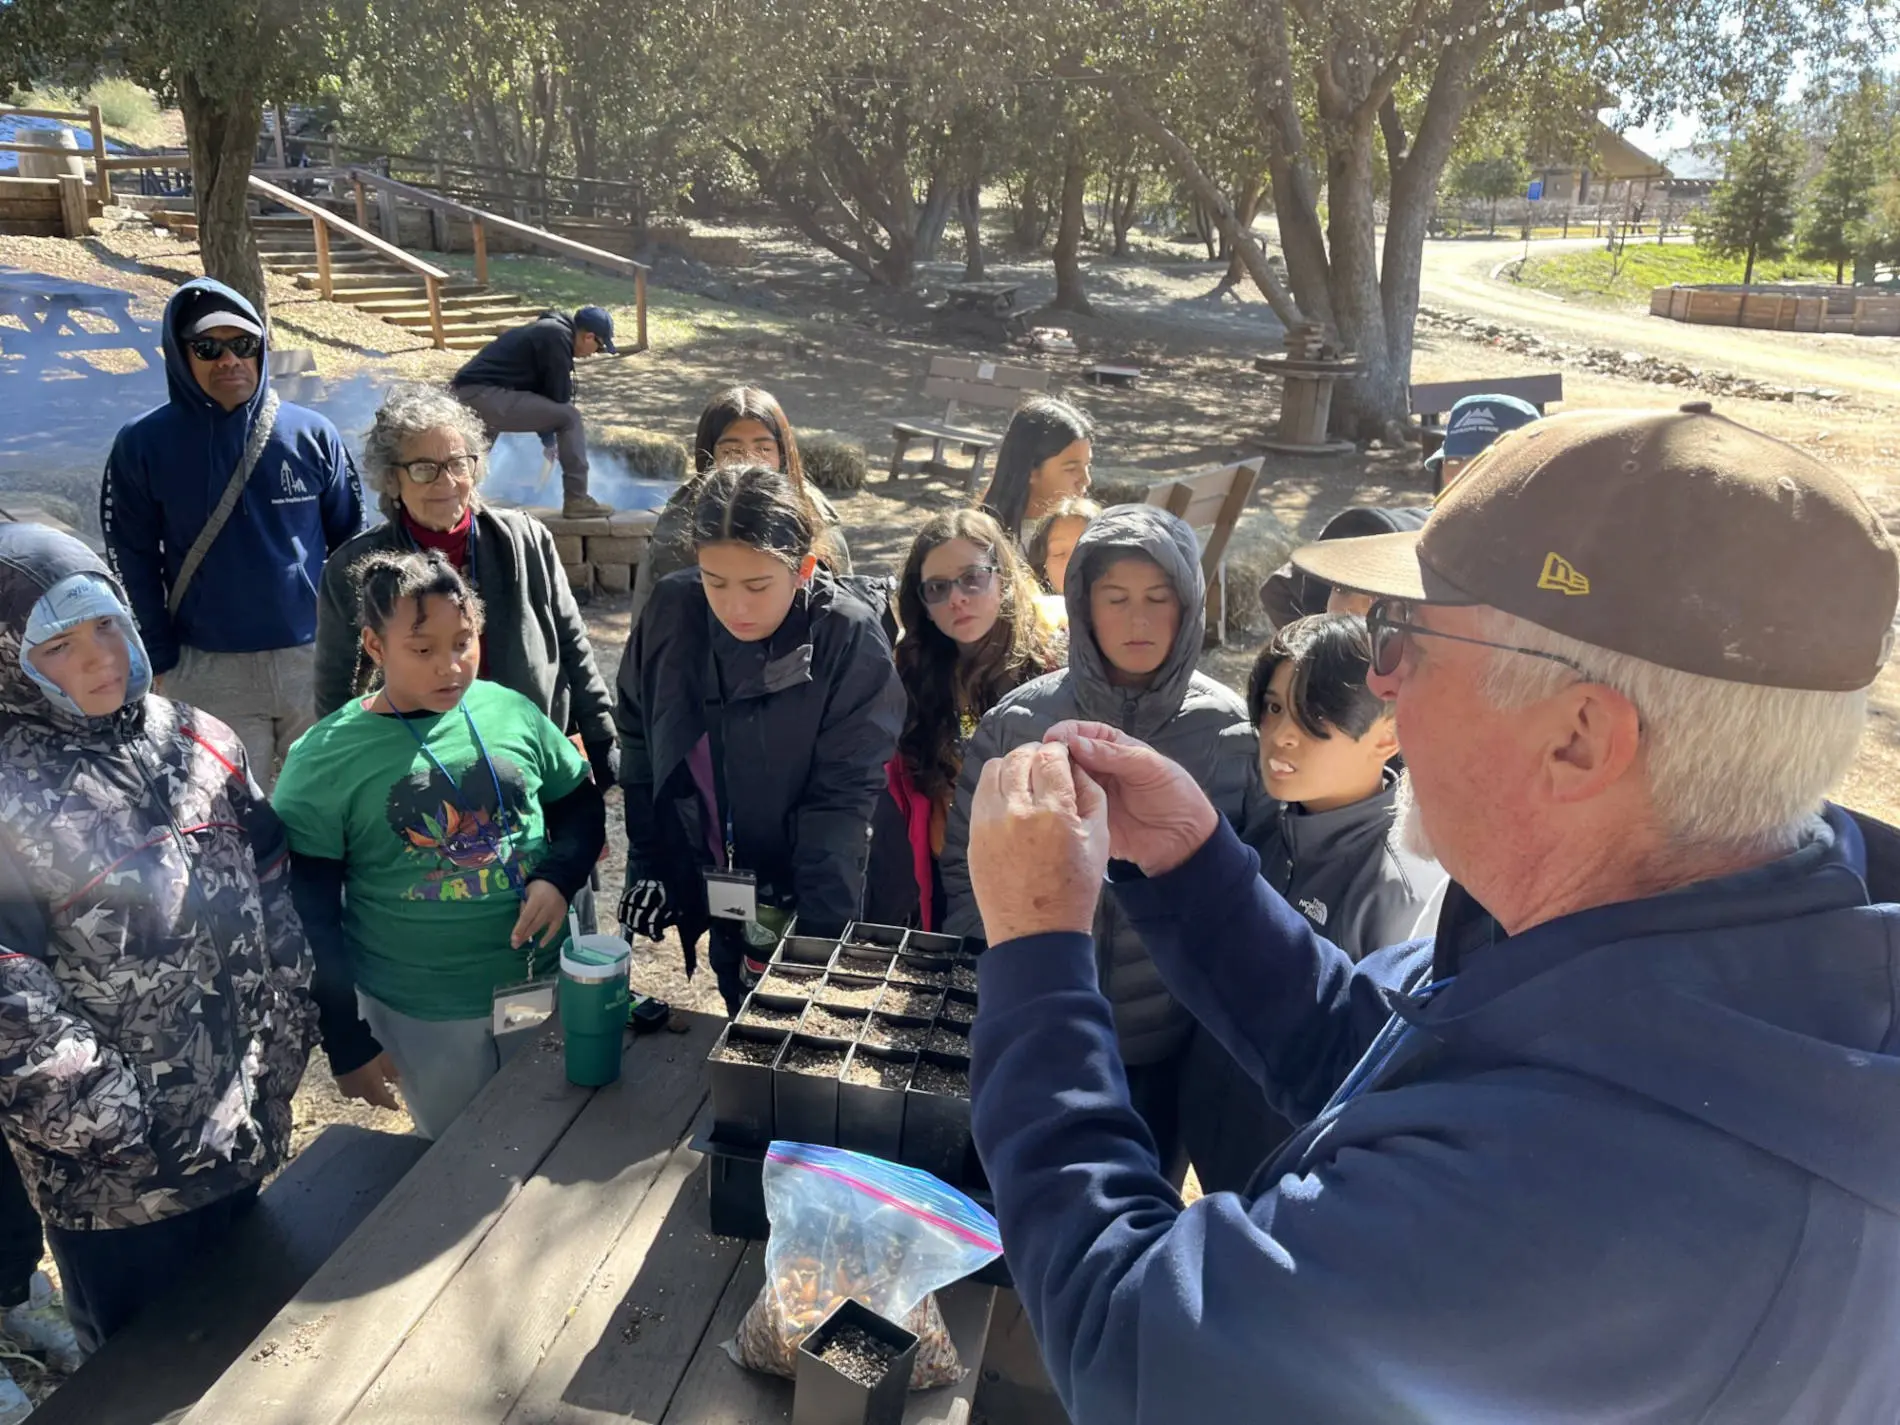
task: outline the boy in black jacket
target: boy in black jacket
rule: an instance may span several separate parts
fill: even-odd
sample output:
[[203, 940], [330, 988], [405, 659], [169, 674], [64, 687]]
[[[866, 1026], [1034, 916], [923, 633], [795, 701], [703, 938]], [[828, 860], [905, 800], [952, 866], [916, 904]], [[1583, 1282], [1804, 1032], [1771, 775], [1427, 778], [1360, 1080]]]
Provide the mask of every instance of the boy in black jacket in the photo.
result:
[[[1404, 849], [1396, 829], [1402, 777], [1393, 764], [1399, 749], [1393, 717], [1366, 685], [1371, 650], [1365, 621], [1357, 614], [1322, 614], [1299, 619], [1282, 628], [1260, 653], [1249, 677], [1248, 718], [1259, 731], [1261, 774], [1278, 807], [1248, 837], [1261, 857], [1261, 875], [1321, 933], [1355, 959], [1410, 939], [1422, 907], [1445, 878], [1439, 866]], [[1259, 1092], [1207, 1032], [1198, 1033], [1184, 1077], [1184, 1132], [1204, 1191], [1239, 1190], [1291, 1127], [1266, 1105]]]

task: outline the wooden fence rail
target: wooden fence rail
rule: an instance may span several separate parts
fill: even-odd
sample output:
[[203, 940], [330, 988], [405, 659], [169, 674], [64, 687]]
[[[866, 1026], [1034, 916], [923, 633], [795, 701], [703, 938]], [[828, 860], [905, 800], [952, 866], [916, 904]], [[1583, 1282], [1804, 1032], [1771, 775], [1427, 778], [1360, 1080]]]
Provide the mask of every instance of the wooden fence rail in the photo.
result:
[[34, 145], [0, 144], [0, 151], [29, 152], [70, 152], [81, 159], [94, 161], [94, 200], [103, 205], [113, 202], [110, 174], [110, 162], [107, 153], [101, 113], [97, 105], [90, 106], [84, 111], [68, 111], [0, 105], [0, 114], [44, 119], [71, 124], [84, 124], [89, 128], [92, 146], [90, 153], [60, 150]]
[[427, 294], [433, 344], [437, 349], [447, 349], [441, 303], [443, 285], [452, 279], [449, 273], [422, 260], [319, 205], [304, 199], [253, 175], [247, 180], [251, 191], [268, 200], [312, 219], [314, 244], [317, 255], [320, 296], [327, 300], [333, 295], [329, 242], [332, 229], [423, 278]]
[[605, 271], [634, 278], [636, 303], [636, 350], [647, 349], [647, 265], [395, 180], [373, 170], [354, 168], [348, 172], [355, 188], [359, 223], [367, 221], [366, 190], [373, 188], [438, 213], [459, 217], [471, 223], [474, 239], [476, 281], [487, 283], [487, 234], [490, 227], [527, 244]]

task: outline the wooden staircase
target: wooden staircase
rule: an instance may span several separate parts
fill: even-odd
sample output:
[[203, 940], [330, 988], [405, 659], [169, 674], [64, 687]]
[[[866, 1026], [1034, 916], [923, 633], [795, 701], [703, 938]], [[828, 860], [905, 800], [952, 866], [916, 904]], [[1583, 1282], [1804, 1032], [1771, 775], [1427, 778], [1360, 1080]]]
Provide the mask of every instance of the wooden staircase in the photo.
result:
[[[332, 298], [428, 338], [432, 324], [425, 282], [415, 274], [339, 234], [331, 237], [330, 256]], [[470, 279], [449, 281], [442, 288], [445, 346], [452, 351], [478, 350], [503, 331], [536, 319], [545, 307]], [[250, 218], [265, 271], [292, 278], [301, 288], [316, 290], [321, 287], [310, 219], [297, 214], [270, 214]], [[196, 241], [198, 227], [192, 213], [153, 213], [153, 218], [183, 240]]]

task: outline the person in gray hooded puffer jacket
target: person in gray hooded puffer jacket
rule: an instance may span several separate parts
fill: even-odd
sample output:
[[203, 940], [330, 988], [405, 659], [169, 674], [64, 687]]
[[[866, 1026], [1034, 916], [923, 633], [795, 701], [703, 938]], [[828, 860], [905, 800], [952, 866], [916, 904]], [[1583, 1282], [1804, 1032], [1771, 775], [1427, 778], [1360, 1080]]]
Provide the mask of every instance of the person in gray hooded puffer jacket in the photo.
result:
[[[966, 751], [941, 863], [948, 905], [947, 932], [981, 937], [983, 927], [970, 886], [967, 852], [971, 801], [984, 763], [1041, 737], [1054, 724], [1071, 718], [1108, 723], [1139, 738], [1189, 771], [1216, 807], [1242, 833], [1271, 809], [1259, 779], [1256, 731], [1238, 694], [1195, 670], [1203, 646], [1205, 586], [1196, 536], [1182, 520], [1153, 506], [1123, 506], [1109, 509], [1087, 527], [1071, 556], [1064, 593], [1070, 628], [1070, 667], [1025, 684], [1001, 700], [981, 721]], [[1179, 1132], [1179, 1075], [1194, 1023], [1169, 994], [1116, 899], [1104, 896], [1094, 926], [1103, 992], [1111, 1002], [1132, 1098], [1157, 1140], [1163, 1165], [1178, 1182], [1187, 1166]], [[1146, 605], [1150, 625], [1127, 628], [1126, 609]]]

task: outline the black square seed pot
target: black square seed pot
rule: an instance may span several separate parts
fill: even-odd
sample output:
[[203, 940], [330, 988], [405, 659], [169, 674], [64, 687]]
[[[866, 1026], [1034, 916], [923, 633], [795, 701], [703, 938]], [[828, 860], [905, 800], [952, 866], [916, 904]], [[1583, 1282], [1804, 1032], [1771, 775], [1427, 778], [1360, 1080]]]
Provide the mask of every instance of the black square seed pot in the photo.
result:
[[[921, 1049], [932, 1025], [932, 1020], [911, 1016], [873, 1013], [861, 1038], [868, 1047], [913, 1053]], [[880, 1042], [887, 1039], [892, 1042]]]
[[878, 979], [884, 979], [892, 967], [894, 952], [881, 949], [869, 952], [841, 947], [832, 963], [832, 972]]
[[822, 984], [823, 970], [816, 966], [803, 966], [782, 962], [774, 962], [768, 966], [766, 973], [754, 988], [754, 992], [792, 998], [809, 998]]
[[955, 961], [947, 957], [930, 956], [909, 952], [901, 952], [887, 975], [890, 982], [932, 989], [941, 992], [949, 989]]
[[866, 945], [894, 953], [901, 948], [908, 933], [904, 927], [886, 926], [853, 921], [847, 928], [839, 943], [846, 950], [854, 944]]
[[964, 953], [964, 938], [958, 936], [913, 930], [909, 933], [904, 948], [909, 953], [934, 956], [956, 956]]
[[765, 1029], [777, 1033], [790, 1032], [805, 1011], [808, 1002], [805, 998], [771, 994], [756, 990], [748, 996], [734, 1022], [744, 1029]]
[[801, 1050], [841, 1052], [842, 1046], [837, 1041], [816, 1039], [794, 1034], [788, 1040], [773, 1073], [775, 1137], [781, 1140], [836, 1147], [839, 1079], [836, 1070], [829, 1076], [787, 1069], [786, 1062]]
[[966, 1030], [974, 1022], [977, 1008], [977, 997], [974, 993], [953, 989], [946, 994], [944, 1004], [938, 1015], [938, 1023], [952, 1023], [963, 1026]]
[[[860, 1045], [854, 1047], [839, 1088], [837, 1147], [897, 1162], [901, 1151], [906, 1094], [910, 1071], [916, 1060], [915, 1052], [881, 1050]], [[850, 1080], [854, 1064], [869, 1059], [888, 1066], [896, 1077], [893, 1087], [854, 1083]]]
[[772, 957], [772, 963], [823, 969], [827, 967], [836, 949], [837, 942], [829, 938], [788, 936], [780, 942]]
[[[825, 1041], [846, 1048], [858, 1040], [868, 1020], [868, 1011], [824, 1006], [814, 1002], [807, 1007], [797, 1030], [802, 1038]], [[838, 1021], [849, 1021], [849, 1029], [839, 1026]]]
[[823, 983], [810, 994], [813, 1001], [841, 1009], [875, 1010], [883, 996], [885, 986], [882, 978], [854, 975], [835, 970], [827, 973]]
[[713, 1234], [763, 1241], [769, 1234], [770, 1223], [765, 1204], [762, 1176], [763, 1162], [758, 1158], [728, 1156], [714, 1150], [706, 1159], [709, 1178], [709, 1226]]
[[[773, 1079], [773, 1065], [788, 1035], [784, 1030], [754, 1029], [734, 1023], [727, 1026], [708, 1057], [715, 1135], [723, 1141], [741, 1146], [764, 1147], [773, 1139], [775, 1125]], [[730, 1042], [748, 1042], [769, 1047], [774, 1052], [762, 1062], [730, 1061], [721, 1057]]]
[[[919, 1340], [912, 1332], [846, 1297], [800, 1345], [797, 1355], [792, 1425], [901, 1425]], [[827, 1346], [845, 1328], [855, 1328], [889, 1348], [890, 1354], [874, 1384], [849, 1377], [822, 1359]]]
[[[971, 1105], [967, 1094], [959, 1096], [918, 1089], [915, 1078], [905, 1095], [905, 1115], [899, 1162], [930, 1172], [950, 1186], [960, 1186], [966, 1178], [966, 1161], [971, 1155]], [[962, 1069], [967, 1076], [968, 1060], [925, 1051], [919, 1058], [919, 1073], [927, 1063]]]

